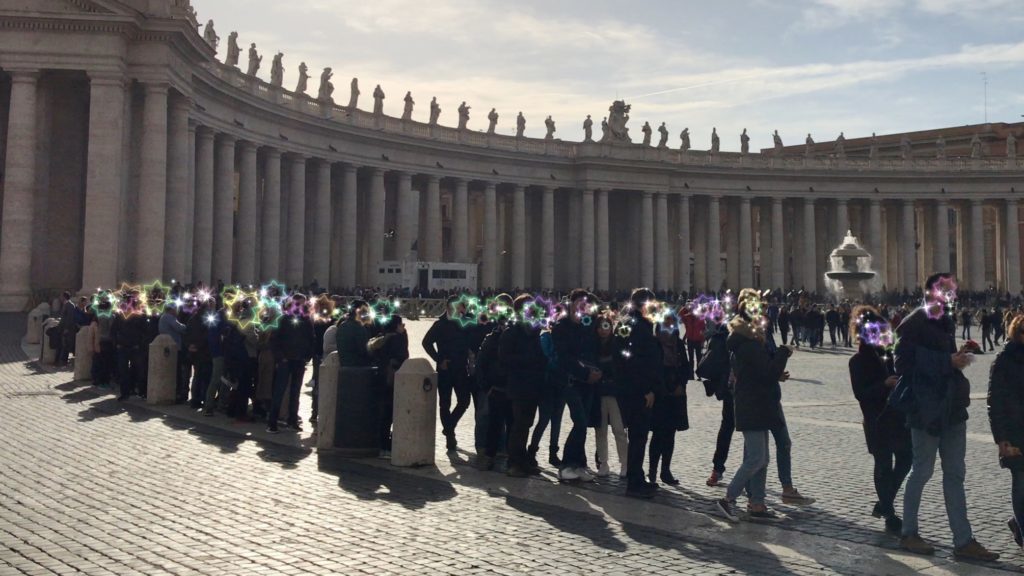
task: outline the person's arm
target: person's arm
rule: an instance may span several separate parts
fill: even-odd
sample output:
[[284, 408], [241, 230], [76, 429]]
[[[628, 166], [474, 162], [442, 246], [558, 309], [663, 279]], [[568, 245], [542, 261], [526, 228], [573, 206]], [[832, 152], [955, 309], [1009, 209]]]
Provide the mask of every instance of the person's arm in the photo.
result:
[[440, 364], [442, 360], [437, 347], [438, 336], [440, 323], [439, 321], [435, 321], [428, 330], [422, 341], [422, 345], [427, 354], [436, 364]]
[[[557, 368], [563, 373], [576, 380], [586, 382], [590, 374], [590, 370], [582, 365], [578, 354], [572, 353], [574, 335], [567, 325], [555, 325], [551, 332], [551, 339], [555, 354]], [[577, 349], [581, 343], [577, 342]]]
[[1008, 441], [1012, 427], [1022, 425], [1011, 407], [1016, 405], [1017, 399], [1013, 390], [1008, 362], [1000, 355], [992, 366], [990, 373], [989, 386], [987, 398], [988, 414], [993, 439], [997, 444]]
[[860, 402], [883, 401], [888, 397], [889, 389], [885, 385], [885, 380], [876, 380], [871, 378], [864, 359], [855, 357], [849, 363], [849, 368], [852, 387], [856, 399]]

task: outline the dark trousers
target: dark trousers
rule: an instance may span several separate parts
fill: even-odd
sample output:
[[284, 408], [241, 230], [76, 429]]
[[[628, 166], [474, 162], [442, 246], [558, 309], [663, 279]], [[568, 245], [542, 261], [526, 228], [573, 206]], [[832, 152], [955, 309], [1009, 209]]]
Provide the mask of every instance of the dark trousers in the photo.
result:
[[[472, 392], [468, 376], [459, 371], [449, 370], [438, 371], [438, 387], [440, 420], [443, 432], [446, 436], [454, 433], [459, 421], [470, 406]], [[452, 394], [454, 390], [456, 400], [455, 408], [452, 410]]]
[[278, 364], [275, 370], [271, 407], [268, 417], [268, 424], [272, 425], [276, 423], [286, 391], [288, 394], [289, 406], [286, 424], [293, 425], [298, 423], [299, 401], [305, 368], [305, 360], [287, 360]]
[[894, 503], [897, 494], [911, 468], [913, 458], [912, 451], [908, 448], [902, 450], [894, 451], [888, 447], [874, 449], [874, 471], [873, 476], [875, 488], [882, 514], [887, 517], [896, 514]]
[[560, 429], [566, 405], [564, 390], [559, 387], [549, 386], [545, 390], [539, 404], [539, 413], [537, 425], [533, 431], [530, 443], [530, 449], [538, 450], [544, 433], [550, 423], [549, 449], [552, 454], [557, 454], [559, 450]]
[[780, 325], [781, 343], [782, 345], [786, 345], [787, 343], [789, 332], [789, 327]]
[[722, 414], [720, 426], [718, 433], [716, 447], [713, 459], [713, 467], [714, 471], [720, 474], [725, 471], [725, 463], [728, 458], [732, 438], [735, 430], [734, 413], [734, 402], [733, 398], [730, 394], [725, 396], [722, 402]]
[[647, 447], [647, 441], [652, 419], [651, 409], [646, 407], [644, 397], [639, 395], [630, 395], [620, 399], [620, 406], [623, 410], [624, 422], [628, 429], [627, 482], [629, 487], [639, 487], [645, 483], [644, 477], [643, 462]]
[[117, 350], [118, 378], [122, 396], [127, 396], [136, 391], [140, 396], [146, 395], [146, 382], [144, 374], [146, 362], [142, 361], [144, 354], [141, 348], [121, 348]]
[[116, 363], [115, 353], [112, 341], [100, 341], [100, 351], [94, 354], [92, 373], [93, 380], [97, 386], [108, 386], [111, 382], [112, 377], [115, 371]]
[[563, 466], [569, 468], [585, 468], [587, 463], [585, 452], [586, 437], [593, 396], [588, 384], [580, 383], [567, 388], [565, 392], [565, 405], [569, 410], [572, 423], [572, 428], [566, 439], [563, 456]]
[[686, 342], [687, 356], [694, 372], [701, 358], [703, 350], [703, 341], [693, 341], [687, 340]]
[[532, 467], [532, 461], [527, 451], [527, 440], [537, 412], [538, 404], [537, 399], [513, 399], [511, 403], [512, 420], [508, 437], [508, 451], [509, 467], [517, 467], [525, 471]]
[[671, 474], [670, 469], [672, 457], [674, 450], [676, 434], [676, 428], [668, 426], [655, 426], [652, 432], [651, 437], [649, 451], [649, 474], [652, 479], [657, 475], [660, 461], [662, 475], [666, 476]]
[[[378, 387], [378, 393], [377, 400], [379, 433], [380, 449], [386, 451], [391, 451], [392, 447], [392, 430], [394, 410], [394, 389], [385, 384]], [[386, 375], [382, 376], [386, 379]]]
[[491, 389], [487, 401], [489, 412], [487, 422], [486, 443], [485, 452], [486, 456], [493, 458], [504, 448], [503, 441], [507, 443], [513, 419], [512, 404], [505, 392]]
[[982, 329], [982, 345], [983, 351], [991, 350], [995, 351], [995, 346], [992, 341], [992, 331], [989, 329]]
[[838, 326], [829, 325], [829, 333], [831, 345], [834, 349], [837, 344], [837, 332]]
[[176, 369], [176, 402], [185, 402], [188, 398], [189, 388], [192, 370], [191, 364], [189, 360], [189, 356], [187, 350], [180, 350], [178, 353], [178, 359]]
[[246, 417], [248, 412], [248, 404], [250, 399], [253, 395], [255, 388], [254, 383], [258, 368], [257, 358], [244, 357], [246, 358], [239, 358], [235, 364], [235, 371], [238, 385], [233, 396], [228, 410], [228, 414], [233, 417], [242, 418]]
[[1024, 469], [1015, 468], [1011, 468], [1012, 480], [1012, 489], [1011, 496], [1013, 513], [1019, 527], [1024, 525]]
[[[318, 401], [320, 364], [321, 364], [323, 359], [322, 356], [313, 356], [313, 363], [312, 386], [312, 394], [311, 417], [314, 421], [317, 419], [319, 406]], [[390, 448], [390, 443], [388, 445]]]
[[971, 325], [963, 325], [961, 335], [961, 339], [966, 340], [971, 339]]

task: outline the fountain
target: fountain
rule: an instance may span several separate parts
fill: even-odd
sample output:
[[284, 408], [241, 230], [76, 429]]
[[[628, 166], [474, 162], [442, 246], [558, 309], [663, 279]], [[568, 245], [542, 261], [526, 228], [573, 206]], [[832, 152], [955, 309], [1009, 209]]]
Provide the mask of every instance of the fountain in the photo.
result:
[[876, 278], [876, 273], [871, 270], [871, 255], [860, 244], [857, 238], [852, 235], [852, 231], [848, 231], [841, 245], [830, 253], [831, 270], [825, 273], [827, 286], [830, 292], [836, 296], [837, 300], [847, 299], [855, 301], [861, 299], [865, 293], [871, 291], [871, 282]]

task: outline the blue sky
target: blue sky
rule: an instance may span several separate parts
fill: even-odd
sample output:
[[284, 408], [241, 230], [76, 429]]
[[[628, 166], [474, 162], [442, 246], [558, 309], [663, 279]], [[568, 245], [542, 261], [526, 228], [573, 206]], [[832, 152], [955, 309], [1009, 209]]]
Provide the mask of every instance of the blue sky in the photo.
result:
[[988, 120], [1015, 123], [1024, 113], [1024, 0], [637, 0], [630, 3], [607, 0], [296, 0], [192, 0], [202, 21], [214, 18], [224, 52], [229, 31], [238, 30], [243, 53], [252, 41], [266, 57], [261, 75], [267, 79], [273, 53], [284, 52], [285, 86], [294, 87], [299, 61], [306, 61], [311, 73], [310, 89], [315, 95], [320, 69], [334, 68], [335, 100], [347, 102], [350, 78], [359, 77], [364, 110], [376, 83], [386, 92], [385, 112], [399, 117], [407, 89], [417, 102], [414, 118], [426, 121], [429, 99], [436, 95], [442, 108], [441, 123], [456, 125], [456, 108], [464, 99], [472, 108], [471, 129], [486, 129], [489, 109], [498, 109], [500, 133], [513, 134], [518, 111], [527, 117], [527, 135], [543, 136], [545, 116], [552, 115], [558, 126], [557, 138], [581, 140], [583, 119], [590, 113], [598, 124], [613, 99], [623, 96], [633, 106], [630, 125], [635, 141], [645, 120], [655, 128], [665, 121], [676, 147], [680, 130], [689, 126], [694, 149], [708, 148], [712, 126], [718, 128], [724, 150], [739, 149], [739, 133], [747, 127], [753, 148], [771, 147], [771, 131], [778, 129], [786, 144], [802, 143], [808, 132], [819, 141], [832, 140], [841, 130], [849, 137], [979, 123], [984, 120], [983, 71], [988, 77]]

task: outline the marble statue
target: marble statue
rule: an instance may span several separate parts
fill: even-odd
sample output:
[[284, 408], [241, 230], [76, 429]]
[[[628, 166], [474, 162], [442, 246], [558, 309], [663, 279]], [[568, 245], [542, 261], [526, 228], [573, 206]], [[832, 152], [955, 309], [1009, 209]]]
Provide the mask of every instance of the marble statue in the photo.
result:
[[262, 61], [262, 56], [259, 56], [256, 47], [255, 43], [252, 43], [249, 49], [248, 55], [249, 61], [248, 66], [247, 75], [256, 77]]
[[845, 137], [843, 131], [837, 138], [834, 144], [834, 153], [837, 158], [845, 158]]
[[433, 97], [430, 106], [429, 125], [433, 126], [437, 124], [441, 113], [441, 109], [437, 101], [437, 97]]
[[602, 130], [602, 138], [601, 142], [609, 142], [611, 138], [611, 130], [608, 121], [607, 117], [603, 117], [601, 126]]
[[549, 114], [545, 121], [546, 132], [545, 139], [550, 140], [554, 139], [554, 134], [556, 129], [554, 120], [552, 118]]
[[720, 138], [715, 127], [714, 126], [711, 138], [711, 148], [710, 153], [718, 153], [720, 150]]
[[233, 31], [229, 34], [228, 43], [228, 47], [225, 64], [229, 66], [238, 66], [240, 55], [240, 48], [237, 41], [238, 35], [237, 31]]
[[216, 53], [218, 49], [220, 37], [216, 34], [214, 26], [214, 21], [211, 19], [206, 23], [203, 35], [205, 40], [213, 49]]
[[272, 61], [271, 76], [271, 85], [275, 87], [281, 87], [283, 82], [283, 53], [279, 52], [274, 56]]
[[976, 159], [981, 158], [982, 154], [982, 143], [978, 134], [974, 134], [971, 141], [971, 158]]
[[682, 131], [680, 135], [681, 143], [680, 150], [684, 152], [689, 151], [691, 147], [690, 136], [688, 127]]
[[494, 107], [488, 114], [488, 121], [489, 123], [487, 133], [490, 134], [494, 134], [496, 129], [497, 121], [498, 123], [499, 116]]
[[[901, 157], [904, 160], [910, 160], [912, 157], [912, 144], [908, 136], [904, 135], [901, 139], [900, 143]], [[872, 138], [873, 146], [877, 147], [874, 142], [875, 142], [875, 136], [873, 132]]]
[[815, 143], [810, 133], [809, 132], [805, 141], [805, 157], [810, 157], [813, 155], [813, 151]]
[[1010, 159], [1015, 159], [1017, 152], [1016, 137], [1011, 133], [1007, 135], [1006, 144], [1007, 157]]
[[295, 92], [297, 94], [302, 95], [306, 93], [308, 86], [309, 75], [308, 72], [308, 68], [304, 61], [299, 65], [299, 77]]
[[778, 130], [774, 130], [773, 135], [773, 140], [774, 152], [778, 155], [782, 155], [783, 150], [784, 146], [781, 137], [778, 132]]
[[745, 154], [749, 153], [749, 144], [750, 138], [748, 134], [746, 128], [744, 128], [740, 136], [741, 144], [741, 153]]
[[587, 115], [583, 125], [585, 136], [584, 142], [593, 142], [593, 121], [591, 115]]
[[463, 130], [467, 129], [467, 125], [470, 117], [470, 113], [471, 107], [467, 105], [464, 100], [458, 108], [459, 119], [458, 126], [458, 130]]
[[350, 100], [348, 106], [348, 110], [353, 110], [357, 109], [358, 102], [360, 91], [358, 85], [358, 78], [354, 77], [351, 82], [351, 87]]
[[946, 142], [943, 136], [941, 134], [935, 143], [936, 151], [936, 159], [946, 159]]
[[660, 149], [666, 149], [669, 135], [669, 132], [664, 121], [658, 129], [660, 136], [658, 147]]
[[520, 138], [524, 135], [526, 124], [526, 119], [521, 111], [518, 113], [517, 120], [516, 137]]
[[401, 119], [404, 121], [410, 121], [414, 107], [415, 103], [410, 91], [408, 91], [404, 98], [404, 107], [403, 114]]
[[648, 122], [645, 122], [641, 130], [643, 134], [643, 146], [650, 146], [652, 138], [652, 129]]
[[374, 104], [373, 114], [378, 117], [383, 116], [383, 103], [385, 98], [385, 94], [380, 85], [378, 84], [373, 92]]
[[320, 83], [318, 95], [318, 100], [325, 102], [333, 102], [332, 98], [334, 89], [333, 83], [330, 81], [333, 75], [332, 68], [328, 67], [324, 69], [320, 78]]
[[602, 142], [631, 143], [632, 141], [628, 134], [627, 124], [629, 120], [629, 114], [631, 106], [620, 100], [613, 102], [609, 109], [610, 114], [608, 117], [608, 130], [602, 138]]

